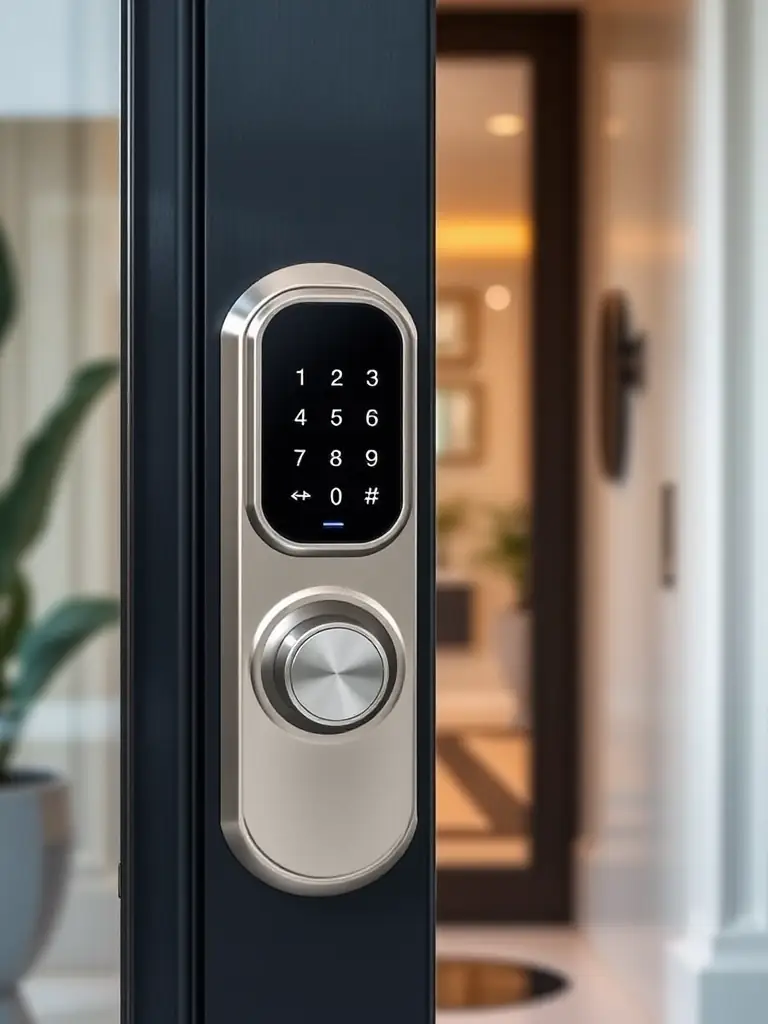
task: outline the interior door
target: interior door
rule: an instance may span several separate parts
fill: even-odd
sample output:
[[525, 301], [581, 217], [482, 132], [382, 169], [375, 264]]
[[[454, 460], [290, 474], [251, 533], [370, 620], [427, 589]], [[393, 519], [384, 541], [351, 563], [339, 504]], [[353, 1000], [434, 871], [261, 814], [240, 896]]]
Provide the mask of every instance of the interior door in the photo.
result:
[[429, 0], [363, 4], [355, 0], [208, 0], [126, 0], [124, 9], [123, 268], [124, 277], [123, 796], [123, 1021], [143, 1024], [248, 1019], [420, 1024], [433, 1019], [434, 899], [433, 475], [434, 471], [433, 246], [433, 31]]

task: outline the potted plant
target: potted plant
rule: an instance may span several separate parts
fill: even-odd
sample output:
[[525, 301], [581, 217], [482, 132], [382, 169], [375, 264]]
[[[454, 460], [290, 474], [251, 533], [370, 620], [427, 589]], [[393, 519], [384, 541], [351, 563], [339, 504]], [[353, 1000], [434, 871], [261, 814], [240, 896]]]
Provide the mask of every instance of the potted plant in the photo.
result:
[[503, 669], [516, 697], [516, 722], [519, 727], [528, 730], [531, 725], [530, 690], [531, 659], [530, 655], [532, 598], [531, 523], [530, 509], [526, 503], [517, 503], [512, 506], [490, 510], [491, 522], [491, 541], [482, 554], [482, 560], [500, 570], [511, 584], [510, 604], [502, 611], [498, 625], [498, 646]]
[[[78, 430], [92, 406], [117, 375], [115, 360], [91, 362], [74, 374], [60, 400], [22, 448], [9, 479], [0, 490], [0, 1021], [25, 1021], [16, 986], [44, 947], [59, 908], [67, 876], [71, 843], [70, 799], [67, 781], [44, 769], [31, 770], [14, 767], [14, 757], [24, 724], [37, 702], [44, 696], [57, 670], [94, 635], [118, 620], [119, 605], [115, 597], [69, 597], [37, 616], [25, 568], [25, 557], [44, 532], [61, 472]], [[18, 306], [16, 279], [6, 236], [0, 231], [0, 348], [6, 339]]]
[[460, 500], [440, 502], [438, 506], [436, 518], [437, 562], [438, 568], [445, 568], [448, 564], [448, 546], [452, 538], [465, 521], [465, 506]]
[[471, 645], [473, 638], [473, 584], [459, 573], [449, 571], [449, 543], [467, 520], [467, 509], [464, 501], [456, 500], [439, 502], [436, 519], [437, 559], [436, 604], [436, 642], [439, 647], [466, 648]]

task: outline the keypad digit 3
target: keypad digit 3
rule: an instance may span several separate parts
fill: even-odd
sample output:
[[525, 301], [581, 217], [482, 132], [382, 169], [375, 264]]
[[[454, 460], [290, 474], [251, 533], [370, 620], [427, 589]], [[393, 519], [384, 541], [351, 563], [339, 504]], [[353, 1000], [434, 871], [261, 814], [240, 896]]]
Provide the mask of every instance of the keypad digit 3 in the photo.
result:
[[295, 302], [276, 313], [263, 330], [259, 380], [261, 412], [259, 459], [261, 511], [270, 529], [289, 542], [300, 545], [369, 544], [388, 534], [399, 520], [403, 507], [403, 337], [397, 323], [382, 309], [364, 302]]

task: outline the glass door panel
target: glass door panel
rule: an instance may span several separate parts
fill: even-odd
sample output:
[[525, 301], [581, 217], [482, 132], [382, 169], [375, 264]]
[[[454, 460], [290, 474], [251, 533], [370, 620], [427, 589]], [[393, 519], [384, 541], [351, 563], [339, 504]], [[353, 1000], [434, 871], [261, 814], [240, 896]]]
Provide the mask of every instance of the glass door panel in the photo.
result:
[[532, 558], [530, 287], [533, 228], [531, 223], [532, 77], [529, 62], [522, 57], [439, 57], [437, 73], [437, 544], [437, 866], [452, 869], [525, 869], [532, 861], [532, 761], [534, 738], [531, 704]]

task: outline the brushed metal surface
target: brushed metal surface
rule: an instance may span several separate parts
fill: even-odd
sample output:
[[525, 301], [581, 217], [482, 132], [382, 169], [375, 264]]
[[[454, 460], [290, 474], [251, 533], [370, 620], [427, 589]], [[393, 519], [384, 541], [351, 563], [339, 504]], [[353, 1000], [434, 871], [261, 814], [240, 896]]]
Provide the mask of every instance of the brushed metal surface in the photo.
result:
[[[250, 871], [275, 887], [298, 894], [333, 895], [366, 885], [388, 870], [408, 847], [416, 826], [416, 517], [410, 483], [416, 471], [413, 431], [416, 333], [410, 318], [395, 296], [371, 277], [346, 267], [312, 263], [275, 272], [248, 289], [226, 317], [221, 336], [221, 826], [230, 848]], [[345, 551], [344, 546], [298, 550], [271, 534], [258, 516], [258, 473], [256, 350], [267, 311], [279, 308], [289, 293], [292, 300], [369, 301], [388, 312], [402, 327], [408, 400], [404, 426], [404, 466], [407, 500], [401, 521], [391, 533], [372, 545]], [[250, 679], [277, 621], [312, 600], [337, 600], [368, 608], [384, 623], [397, 646], [397, 677], [380, 712], [350, 731], [309, 733], [274, 713], [259, 695], [256, 675]]]
[[308, 634], [296, 642], [286, 662], [286, 684], [289, 696], [293, 699], [302, 713], [315, 720], [335, 724], [352, 724], [369, 713], [385, 690], [387, 671], [383, 653], [372, 636], [347, 623], [315, 626]]

